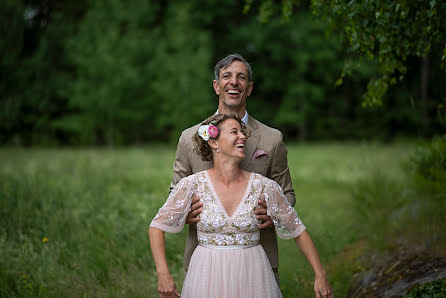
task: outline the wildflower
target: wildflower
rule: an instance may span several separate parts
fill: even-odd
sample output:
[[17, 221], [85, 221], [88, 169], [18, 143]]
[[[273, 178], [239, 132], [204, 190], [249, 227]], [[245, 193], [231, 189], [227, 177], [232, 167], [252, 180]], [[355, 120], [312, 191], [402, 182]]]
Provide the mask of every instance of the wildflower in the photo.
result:
[[45, 236], [42, 240], [43, 244], [44, 243], [48, 242], [48, 238], [46, 237]]

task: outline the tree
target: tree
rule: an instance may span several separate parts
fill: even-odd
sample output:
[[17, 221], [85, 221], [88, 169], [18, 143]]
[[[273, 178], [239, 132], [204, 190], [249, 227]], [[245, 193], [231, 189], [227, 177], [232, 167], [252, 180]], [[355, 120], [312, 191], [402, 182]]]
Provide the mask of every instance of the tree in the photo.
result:
[[[342, 33], [351, 53], [372, 61], [378, 66], [378, 74], [370, 79], [364, 98], [363, 105], [381, 105], [383, 97], [391, 86], [403, 80], [407, 70], [408, 57], [415, 56], [423, 59], [423, 63], [427, 63], [427, 56], [440, 56], [443, 70], [446, 62], [446, 25], [444, 21], [446, 17], [446, 3], [442, 1], [407, 0], [391, 1], [364, 0], [360, 1], [350, 0], [312, 0], [310, 6], [313, 13], [330, 24], [331, 29]], [[265, 21], [279, 10], [273, 4], [273, 0], [260, 0], [260, 17]], [[300, 1], [288, 0], [282, 2], [282, 16], [286, 19], [290, 19], [293, 8]], [[343, 75], [350, 74], [355, 65], [347, 64], [338, 82], [342, 83]], [[245, 0], [245, 10], [249, 10], [256, 1], [252, 0]], [[425, 85], [423, 89], [427, 89], [426, 75], [422, 75]], [[427, 98], [426, 94], [421, 96]]]
[[[79, 26], [77, 34], [72, 36], [66, 47], [72, 62], [76, 67], [76, 74], [66, 90], [71, 113], [62, 117], [57, 123], [59, 127], [77, 136], [78, 142], [91, 144], [100, 143], [110, 144], [138, 142], [143, 140], [164, 141], [178, 137], [179, 132], [186, 127], [197, 122], [208, 113], [211, 106], [209, 76], [209, 42], [207, 34], [193, 27], [189, 20], [189, 6], [185, 3], [160, 5], [153, 1], [136, 0], [130, 1], [112, 0], [114, 1], [92, 1], [89, 9]], [[190, 34], [194, 35], [195, 39], [187, 39]]]

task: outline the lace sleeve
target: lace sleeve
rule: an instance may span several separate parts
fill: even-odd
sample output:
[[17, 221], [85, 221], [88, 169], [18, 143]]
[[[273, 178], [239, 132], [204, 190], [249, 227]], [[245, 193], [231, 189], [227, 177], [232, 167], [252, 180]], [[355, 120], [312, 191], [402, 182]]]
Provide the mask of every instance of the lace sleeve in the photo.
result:
[[275, 226], [276, 231], [280, 238], [285, 239], [291, 239], [299, 236], [306, 228], [302, 222], [299, 218], [294, 208], [290, 204], [287, 199], [279, 185], [274, 181], [270, 180], [265, 190], [264, 195], [265, 200], [267, 205], [267, 215], [270, 216]]
[[164, 204], [159, 210], [157, 214], [151, 222], [150, 227], [154, 227], [169, 233], [177, 233], [181, 231], [184, 225], [187, 216], [190, 210], [191, 201], [193, 193], [192, 189], [192, 185], [190, 177], [187, 177], [180, 180], [170, 193], [169, 197]]

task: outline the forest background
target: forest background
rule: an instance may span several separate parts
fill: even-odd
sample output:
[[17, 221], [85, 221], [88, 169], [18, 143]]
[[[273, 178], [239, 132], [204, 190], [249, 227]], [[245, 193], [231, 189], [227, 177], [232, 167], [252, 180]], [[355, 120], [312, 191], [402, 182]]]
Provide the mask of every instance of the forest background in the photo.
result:
[[[4, 0], [1, 7], [0, 74], [0, 145], [123, 145], [167, 142], [175, 143], [183, 129], [198, 122], [215, 111], [218, 99], [212, 89], [213, 67], [218, 60], [230, 53], [240, 53], [253, 65], [255, 89], [248, 101], [248, 111], [259, 120], [282, 130], [286, 141], [307, 140], [391, 140], [403, 138], [432, 137], [441, 130], [444, 113], [446, 72], [441, 68], [443, 46], [440, 39], [425, 51], [404, 57], [405, 70], [397, 69], [402, 78], [387, 88], [381, 105], [364, 105], [368, 83], [382, 72], [380, 63], [369, 59], [366, 54], [355, 51], [355, 45], [349, 45], [345, 35], [349, 27], [334, 27], [323, 18], [314, 16], [307, 0], [293, 7], [293, 16], [287, 20], [280, 17], [266, 18], [263, 12], [281, 13], [283, 6], [272, 1], [145, 1], [139, 0], [83, 1], [24, 1]], [[408, 32], [412, 41], [406, 48], [430, 36], [421, 32]], [[418, 3], [412, 6], [411, 14], [422, 8], [429, 12], [431, 5]], [[375, 14], [374, 1], [366, 1], [371, 13]], [[376, 24], [368, 24], [382, 31], [389, 30]], [[407, 30], [401, 18], [401, 27], [394, 30]], [[444, 6], [437, 9], [444, 14]]]

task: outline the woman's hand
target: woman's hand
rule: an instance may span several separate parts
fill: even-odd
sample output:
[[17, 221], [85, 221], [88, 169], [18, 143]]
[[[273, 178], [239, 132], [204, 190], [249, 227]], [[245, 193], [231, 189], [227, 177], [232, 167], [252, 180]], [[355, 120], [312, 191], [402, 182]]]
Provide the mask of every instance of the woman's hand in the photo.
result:
[[158, 274], [158, 292], [160, 293], [160, 297], [163, 298], [169, 298], [180, 297], [181, 295], [178, 291], [176, 287], [176, 285], [172, 276], [168, 273], [163, 273], [165, 274]]
[[332, 298], [333, 296], [332, 290], [328, 283], [326, 276], [325, 275], [317, 276], [316, 277], [314, 284], [314, 288], [315, 294], [317, 298]]

